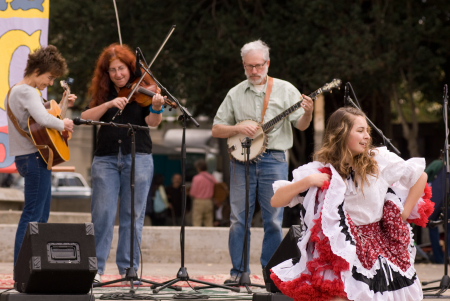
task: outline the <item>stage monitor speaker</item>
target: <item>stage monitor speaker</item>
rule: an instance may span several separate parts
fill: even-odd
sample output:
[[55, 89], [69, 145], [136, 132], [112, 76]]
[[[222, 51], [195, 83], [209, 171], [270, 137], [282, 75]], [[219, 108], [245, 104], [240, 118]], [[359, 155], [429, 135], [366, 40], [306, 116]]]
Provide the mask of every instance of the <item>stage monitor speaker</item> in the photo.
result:
[[299, 258], [301, 254], [297, 246], [297, 242], [301, 235], [301, 225], [295, 225], [290, 228], [288, 232], [279, 246], [272, 256], [265, 268], [263, 269], [263, 273], [266, 289], [269, 292], [276, 293], [280, 291], [275, 285], [270, 276], [272, 267], [277, 265], [280, 263], [292, 258]]
[[95, 248], [94, 227], [93, 223], [77, 224], [56, 224], [31, 222], [27, 225], [27, 230], [21, 246], [14, 271], [15, 281], [14, 287], [18, 291], [24, 293], [53, 294], [85, 294], [89, 292], [97, 271], [97, 260]]
[[0, 294], [0, 301], [62, 301], [60, 300], [69, 301], [95, 301], [95, 296], [90, 294], [75, 294], [69, 295], [65, 294], [30, 294], [14, 292], [4, 292]]

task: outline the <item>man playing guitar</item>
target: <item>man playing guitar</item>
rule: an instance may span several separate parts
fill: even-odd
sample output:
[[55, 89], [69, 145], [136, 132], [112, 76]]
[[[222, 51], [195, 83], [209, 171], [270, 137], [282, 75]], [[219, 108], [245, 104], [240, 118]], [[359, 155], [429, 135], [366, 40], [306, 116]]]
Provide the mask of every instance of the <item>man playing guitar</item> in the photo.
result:
[[[230, 90], [219, 108], [214, 120], [212, 131], [213, 137], [226, 138], [239, 134], [252, 138], [261, 128], [253, 124], [238, 123], [245, 120], [254, 120], [262, 123], [269, 120], [301, 100], [303, 95], [291, 84], [283, 80], [271, 78], [267, 76], [270, 63], [269, 48], [264, 42], [258, 40], [242, 46], [241, 54], [247, 79]], [[312, 99], [304, 95], [300, 108], [278, 123], [273, 128], [268, 134], [268, 143], [266, 152], [261, 154], [258, 161], [250, 163], [250, 190], [249, 195], [250, 209], [248, 222], [250, 225], [255, 206], [256, 192], [262, 212], [264, 231], [264, 237], [260, 261], [264, 268], [282, 240], [282, 227], [283, 208], [272, 208], [269, 201], [273, 195], [272, 183], [277, 180], [287, 180], [288, 174], [288, 165], [285, 155], [285, 151], [292, 147], [293, 140], [291, 124], [302, 131], [307, 129], [312, 119], [313, 105]], [[231, 224], [229, 238], [229, 250], [232, 262], [231, 277], [225, 282], [239, 282], [239, 278], [244, 269], [241, 263], [245, 225], [245, 164], [237, 160], [232, 160], [230, 167], [230, 186]]]
[[[9, 90], [7, 101], [9, 140], [9, 156], [15, 156], [15, 163], [19, 174], [25, 178], [25, 199], [23, 211], [17, 228], [14, 251], [14, 265], [15, 265], [26, 229], [29, 222], [38, 222], [43, 223], [47, 222], [49, 216], [51, 196], [51, 169], [44, 160], [29, 135], [28, 126], [29, 117], [31, 117], [40, 125], [47, 128], [51, 128], [61, 131], [65, 130], [69, 132], [73, 132], [73, 122], [69, 119], [61, 120], [48, 113], [43, 104], [43, 99], [36, 89], [43, 90], [49, 85], [53, 85], [53, 81], [67, 72], [67, 66], [65, 60], [58, 51], [55, 46], [49, 45], [29, 54], [23, 79]], [[67, 98], [71, 107], [77, 97], [71, 93]]]

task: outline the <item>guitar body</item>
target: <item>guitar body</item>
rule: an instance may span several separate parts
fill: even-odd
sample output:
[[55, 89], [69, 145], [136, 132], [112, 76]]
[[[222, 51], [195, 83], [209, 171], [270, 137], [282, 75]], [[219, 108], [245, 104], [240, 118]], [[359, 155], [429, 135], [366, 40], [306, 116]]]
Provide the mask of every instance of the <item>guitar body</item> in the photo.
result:
[[[250, 162], [255, 162], [265, 151], [267, 146], [268, 140], [267, 135], [263, 132], [261, 124], [255, 121], [251, 120], [245, 120], [238, 123], [238, 124], [259, 126], [260, 127], [252, 139], [251, 143], [250, 152], [249, 158]], [[238, 161], [244, 163], [246, 159], [242, 145], [242, 139], [248, 137], [242, 134], [238, 134], [228, 138], [227, 142], [230, 155]]]
[[[40, 125], [30, 116], [28, 120], [28, 126], [30, 133], [35, 145], [48, 145], [48, 147], [52, 149], [53, 153], [53, 166], [54, 166], [67, 161], [70, 159], [70, 154], [68, 145], [68, 141], [71, 137], [68, 132], [63, 131], [63, 134], [57, 130], [43, 127]], [[49, 114], [61, 119], [61, 111], [56, 101], [52, 100], [44, 104]], [[49, 155], [49, 149], [38, 149], [45, 162], [48, 163]]]

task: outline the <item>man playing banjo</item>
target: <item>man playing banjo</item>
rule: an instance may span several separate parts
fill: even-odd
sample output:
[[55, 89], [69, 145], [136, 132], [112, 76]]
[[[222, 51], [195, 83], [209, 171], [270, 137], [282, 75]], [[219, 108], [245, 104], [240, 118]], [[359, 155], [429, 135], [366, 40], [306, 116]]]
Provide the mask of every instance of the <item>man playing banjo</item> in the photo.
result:
[[[230, 187], [231, 223], [229, 237], [229, 250], [232, 263], [231, 276], [225, 283], [239, 282], [241, 273], [244, 271], [242, 258], [243, 242], [245, 227], [245, 198], [246, 194], [245, 179], [245, 163], [237, 156], [241, 155], [241, 143], [230, 142], [233, 138], [248, 137], [254, 139], [250, 153], [254, 160], [250, 165], [249, 180], [250, 184], [249, 195], [250, 209], [248, 222], [250, 226], [254, 210], [256, 194], [261, 208], [264, 228], [264, 236], [260, 261], [264, 268], [282, 240], [282, 227], [283, 208], [271, 208], [270, 201], [273, 195], [272, 185], [275, 180], [288, 180], [288, 165], [285, 155], [285, 151], [293, 146], [293, 137], [290, 123], [301, 131], [307, 129], [312, 119], [313, 105], [311, 98], [301, 94], [293, 85], [285, 81], [267, 76], [270, 63], [269, 54], [269, 48], [261, 39], [244, 45], [241, 50], [241, 54], [247, 79], [231, 89], [220, 106], [214, 120], [212, 131], [213, 137], [224, 138], [229, 138], [229, 150], [233, 158], [230, 167]], [[267, 135], [262, 134], [261, 125], [266, 121], [271, 120], [279, 114], [304, 98], [301, 107], [293, 112], [286, 118], [268, 129]], [[262, 142], [254, 149], [257, 140]], [[250, 273], [248, 265], [246, 270]], [[246, 250], [250, 250], [250, 244]]]

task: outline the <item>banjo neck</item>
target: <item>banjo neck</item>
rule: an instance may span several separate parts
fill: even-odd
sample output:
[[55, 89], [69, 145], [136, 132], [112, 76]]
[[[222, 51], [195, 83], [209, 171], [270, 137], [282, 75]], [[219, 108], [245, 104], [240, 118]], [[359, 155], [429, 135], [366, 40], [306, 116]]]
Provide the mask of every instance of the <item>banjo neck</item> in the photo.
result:
[[[267, 133], [271, 131], [276, 124], [280, 122], [286, 118], [295, 111], [299, 109], [301, 106], [302, 101], [303, 103], [303, 98], [301, 95], [301, 100], [290, 107], [269, 121], [262, 125], [262, 128], [263, 132], [267, 134]], [[310, 98], [314, 100], [317, 96], [323, 92], [323, 88], [319, 88], [319, 89], [309, 95]]]

